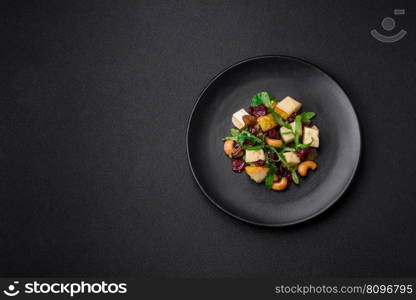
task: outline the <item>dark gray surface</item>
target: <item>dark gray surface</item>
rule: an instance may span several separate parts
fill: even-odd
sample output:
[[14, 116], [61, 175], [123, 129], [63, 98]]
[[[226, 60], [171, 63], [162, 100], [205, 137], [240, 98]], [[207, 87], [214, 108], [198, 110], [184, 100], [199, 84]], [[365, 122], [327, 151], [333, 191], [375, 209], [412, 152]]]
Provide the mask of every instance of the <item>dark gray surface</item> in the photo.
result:
[[[415, 6], [413, 1], [251, 1], [228, 3], [192, 2], [114, 2], [106, 1], [46, 2], [38, 1], [30, 3], [11, 1], [0, 3], [1, 22], [0, 139], [1, 184], [0, 219], [0, 275], [16, 276], [99, 275], [155, 277], [364, 276], [416, 276], [415, 237], [416, 216], [414, 119], [416, 86], [414, 81], [416, 44]], [[209, 79], [227, 66], [242, 59], [263, 54], [282, 54], [300, 57], [317, 64], [338, 79], [349, 95], [357, 112], [363, 136], [362, 162], [352, 186], [338, 204], [320, 217], [302, 225], [284, 229], [266, 229], [245, 224], [222, 213], [205, 198], [194, 183], [186, 161], [185, 134], [187, 119], [196, 98]], [[397, 44], [383, 44], [370, 37], [369, 30], [380, 27], [382, 17], [391, 16], [393, 8], [407, 8], [406, 16], [396, 18], [399, 26], [407, 29], [408, 35]]]

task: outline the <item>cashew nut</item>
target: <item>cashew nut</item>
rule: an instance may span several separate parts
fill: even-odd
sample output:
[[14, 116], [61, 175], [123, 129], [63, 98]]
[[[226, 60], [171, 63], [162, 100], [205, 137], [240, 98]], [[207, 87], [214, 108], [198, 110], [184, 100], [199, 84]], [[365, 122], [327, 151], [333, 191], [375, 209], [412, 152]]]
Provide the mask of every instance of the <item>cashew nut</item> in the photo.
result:
[[231, 158], [234, 150], [234, 143], [236, 143], [232, 140], [226, 140], [224, 143], [224, 150], [225, 154]]
[[310, 161], [305, 161], [299, 164], [298, 169], [298, 173], [303, 177], [307, 175], [309, 169], [314, 170], [317, 168], [317, 164], [313, 161], [308, 160]]
[[265, 140], [268, 145], [276, 147], [281, 147], [283, 144], [281, 140], [279, 139], [272, 139], [268, 137], [266, 137]]
[[240, 157], [244, 156], [244, 152], [243, 148], [239, 145], [235, 146], [234, 144], [232, 155], [233, 158], [242, 158]]
[[279, 180], [281, 181], [274, 182], [272, 185], [272, 189], [275, 190], [282, 190], [286, 189], [288, 182], [286, 177], [283, 177]]

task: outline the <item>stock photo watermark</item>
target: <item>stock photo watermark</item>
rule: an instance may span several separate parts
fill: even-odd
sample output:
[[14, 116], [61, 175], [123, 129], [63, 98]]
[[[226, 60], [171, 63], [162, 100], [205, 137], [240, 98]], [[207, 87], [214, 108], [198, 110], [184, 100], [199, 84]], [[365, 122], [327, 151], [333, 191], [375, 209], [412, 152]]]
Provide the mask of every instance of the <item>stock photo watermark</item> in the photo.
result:
[[[380, 33], [377, 29], [373, 29], [369, 32], [375, 39], [383, 43], [394, 43], [399, 41], [404, 38], [407, 33], [407, 31], [403, 29], [401, 29], [395, 34], [391, 34], [391, 33], [396, 27], [396, 20], [391, 17], [386, 17], [381, 21], [381, 26], [385, 33]], [[404, 16], [405, 14], [405, 9], [394, 9], [393, 14], [396, 16]]]
[[127, 283], [113, 283], [115, 282], [108, 283], [104, 281], [91, 283], [83, 281], [77, 282], [42, 282], [35, 280], [36, 281], [27, 282], [19, 285], [19, 281], [13, 281], [13, 283], [8, 285], [6, 289], [3, 290], [4, 295], [11, 297], [21, 294], [64, 294], [73, 297], [79, 294], [127, 294]]

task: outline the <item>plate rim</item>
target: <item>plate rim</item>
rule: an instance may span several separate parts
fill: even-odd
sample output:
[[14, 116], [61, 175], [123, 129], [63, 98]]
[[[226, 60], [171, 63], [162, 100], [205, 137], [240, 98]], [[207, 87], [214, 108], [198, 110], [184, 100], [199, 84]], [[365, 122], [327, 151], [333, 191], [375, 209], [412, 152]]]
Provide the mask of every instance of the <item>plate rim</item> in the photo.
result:
[[[206, 198], [219, 209], [228, 215], [246, 223], [259, 226], [276, 228], [279, 227], [285, 227], [305, 222], [312, 219], [328, 210], [332, 206], [341, 198], [349, 187], [355, 175], [361, 160], [362, 150], [362, 139], [361, 128], [356, 111], [348, 95], [338, 81], [331, 75], [313, 63], [297, 57], [287, 55], [273, 54], [269, 54], [265, 55], [260, 55], [247, 58], [230, 65], [223, 69], [213, 77], [207, 83], [199, 94], [196, 101], [193, 106], [188, 119], [186, 133], [186, 148], [188, 164], [191, 171], [192, 175], [198, 186]], [[264, 223], [252, 221], [237, 215], [224, 208], [211, 197], [206, 191], [198, 179], [193, 168], [189, 151], [189, 133], [193, 115], [202, 97], [212, 84], [220, 77], [228, 71], [242, 64], [257, 60], [268, 59], [271, 58], [278, 58], [290, 60], [302, 63], [310, 66], [316, 69], [335, 82], [336, 84], [345, 95], [351, 108], [357, 124], [358, 134], [358, 156], [355, 162], [351, 175], [341, 191], [340, 189], [337, 196], [332, 199], [327, 205], [309, 216], [288, 222], [276, 223]]]

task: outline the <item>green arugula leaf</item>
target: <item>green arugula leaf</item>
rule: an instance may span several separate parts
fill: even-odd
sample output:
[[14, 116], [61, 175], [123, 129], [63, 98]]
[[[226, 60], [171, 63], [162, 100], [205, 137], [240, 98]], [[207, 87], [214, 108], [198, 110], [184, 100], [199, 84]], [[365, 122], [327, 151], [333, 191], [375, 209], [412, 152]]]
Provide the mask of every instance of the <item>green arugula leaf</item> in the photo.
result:
[[301, 129], [302, 125], [301, 123], [302, 117], [301, 115], [297, 115], [295, 118], [294, 134], [295, 144], [296, 146], [299, 145], [299, 140], [301, 133]]
[[279, 160], [286, 168], [290, 168], [290, 166], [288, 165], [286, 160], [283, 154], [284, 148], [279, 151], [276, 149], [275, 148], [275, 152], [278, 156]]
[[251, 147], [256, 147], [251, 150], [257, 149], [260, 149], [264, 147], [264, 141], [248, 132], [249, 131], [244, 130], [240, 132], [239, 131], [235, 129], [231, 129], [231, 135], [233, 136], [225, 137], [224, 136], [223, 140], [232, 140], [239, 144], [243, 145], [243, 144], [246, 140], [250, 140], [251, 142], [261, 144], [257, 146], [253, 146]]
[[266, 167], [270, 167], [270, 162], [269, 153], [265, 147], [264, 151], [265, 159], [265, 165]]
[[279, 161], [287, 168], [291, 168], [290, 167], [287, 162], [283, 154], [283, 152], [278, 152]]
[[243, 144], [244, 142], [248, 137], [247, 133], [243, 131], [239, 133], [236, 137], [236, 142], [240, 144]]
[[295, 184], [299, 184], [299, 178], [295, 169], [293, 168], [292, 167], [291, 172], [292, 179]]
[[303, 112], [301, 115], [301, 121], [306, 122], [304, 121], [309, 121], [314, 117], [316, 116], [316, 113], [312, 112]]
[[265, 184], [267, 188], [271, 189], [272, 185], [273, 185], [274, 177], [276, 170], [276, 166], [272, 165], [273, 166], [270, 166], [268, 173], [265, 179]]
[[256, 107], [263, 103], [263, 101], [260, 96], [260, 92], [259, 94], [254, 95], [252, 99], [251, 104], [252, 107]]
[[239, 130], [235, 129], [236, 128], [231, 128], [230, 130], [231, 136], [227, 137], [225, 137], [221, 140], [232, 140], [237, 142], [238, 140], [238, 138], [240, 134]]
[[305, 149], [308, 149], [310, 147], [311, 143], [307, 144], [299, 143], [296, 148], [299, 149], [303, 149], [301, 150]]
[[255, 143], [263, 143], [263, 140], [253, 135], [247, 131], [245, 130], [243, 130], [238, 137], [238, 142], [241, 144], [243, 144], [244, 141], [248, 139], [249, 140]]
[[265, 164], [268, 168], [272, 163], [275, 163], [279, 161], [278, 159], [272, 159], [270, 156], [271, 153], [274, 152], [274, 151], [269, 148], [273, 146], [266, 145], [264, 146], [265, 158]]
[[255, 107], [263, 103], [264, 104], [268, 107], [271, 106], [271, 100], [276, 99], [267, 92], [260, 92], [253, 96], [251, 104], [252, 107]]
[[269, 107], [268, 106], [268, 111], [273, 117], [276, 122], [277, 123], [281, 126], [285, 127], [289, 129], [291, 129], [291, 127], [289, 123], [284, 121], [274, 110], [273, 108]]
[[230, 132], [233, 137], [236, 136], [238, 136], [240, 134], [239, 130], [235, 129], [236, 128], [232, 128], [231, 127]]
[[275, 146], [265, 145], [265, 148], [270, 151], [275, 153], [278, 154], [278, 148], [274, 147]]
[[263, 102], [266, 107], [272, 107], [271, 98], [269, 94], [270, 93], [265, 92], [261, 92], [260, 95], [262, 96], [260, 96]]
[[289, 147], [285, 147], [280, 151], [285, 152], [294, 152], [297, 150], [295, 148]]

